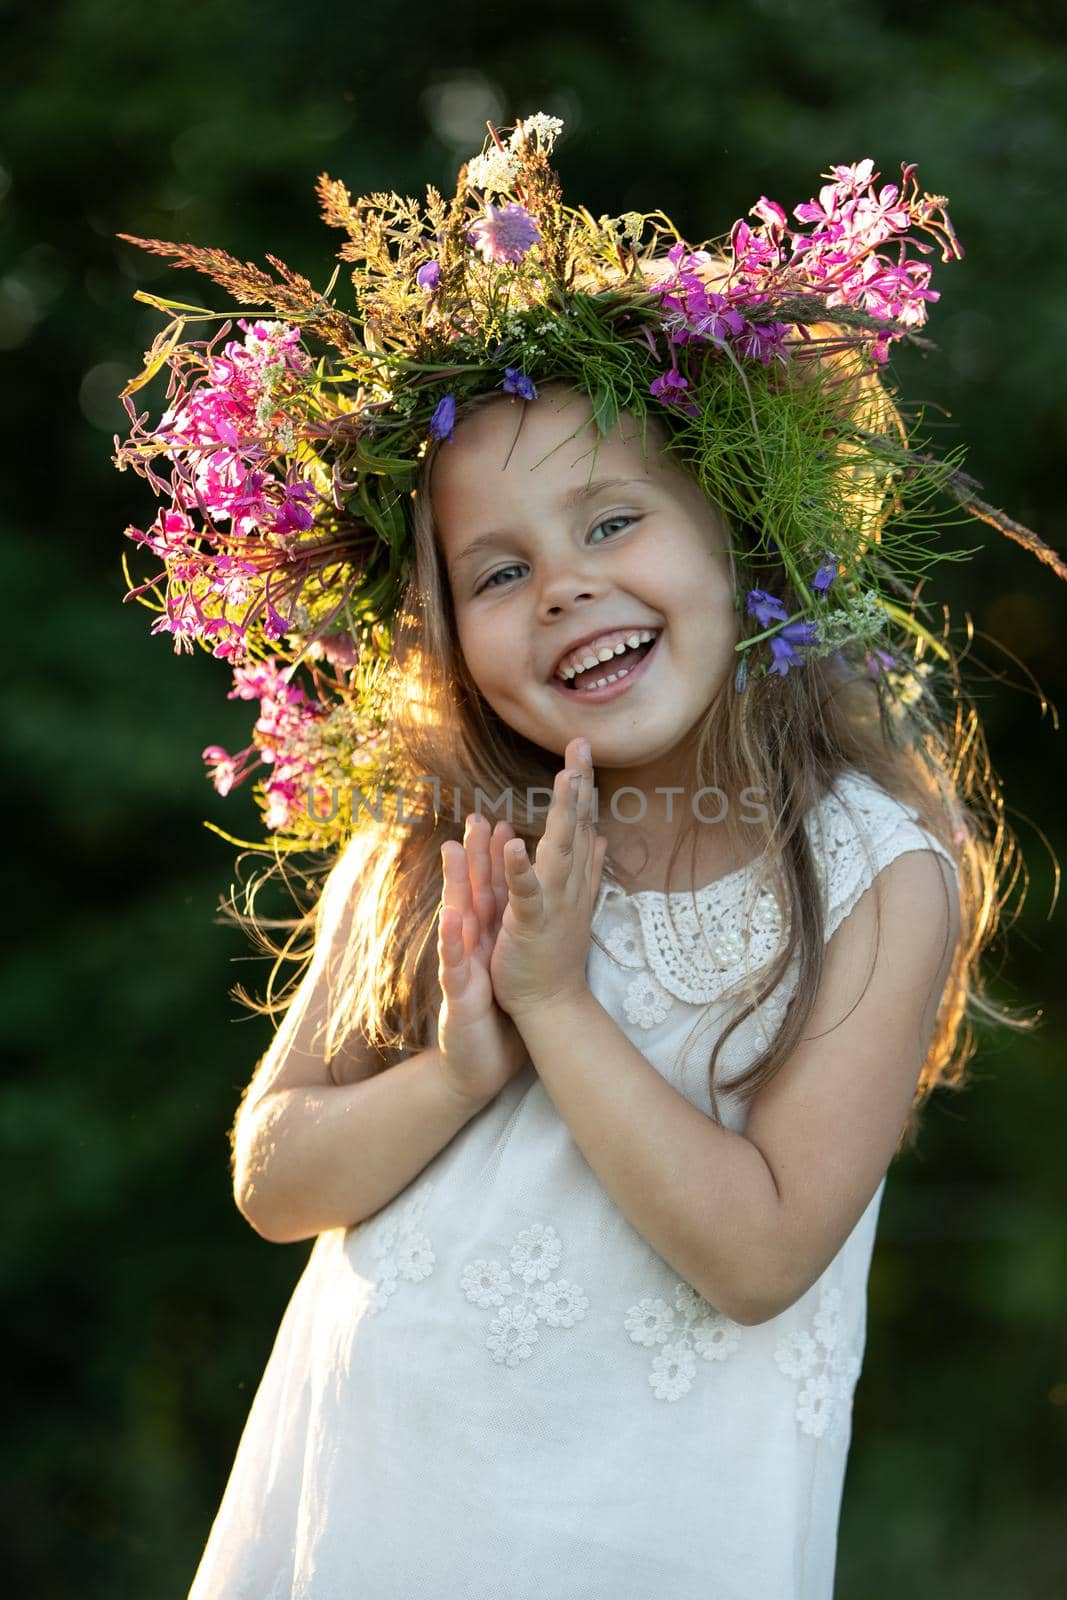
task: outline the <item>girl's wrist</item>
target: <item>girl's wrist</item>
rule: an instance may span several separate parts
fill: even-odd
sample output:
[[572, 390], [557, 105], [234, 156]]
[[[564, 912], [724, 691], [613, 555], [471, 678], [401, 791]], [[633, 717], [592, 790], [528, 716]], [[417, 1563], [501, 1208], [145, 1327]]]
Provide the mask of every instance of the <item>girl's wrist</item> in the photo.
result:
[[556, 1029], [569, 1019], [577, 1021], [587, 1014], [590, 1004], [598, 1004], [587, 984], [583, 984], [528, 1001], [508, 1011], [516, 1027], [528, 1043], [528, 1034], [536, 1033], [545, 1023]]
[[439, 1047], [440, 1067], [440, 1075], [449, 1093], [461, 1110], [473, 1116], [485, 1107], [496, 1096], [477, 1091], [464, 1077], [465, 1069], [455, 1058]]

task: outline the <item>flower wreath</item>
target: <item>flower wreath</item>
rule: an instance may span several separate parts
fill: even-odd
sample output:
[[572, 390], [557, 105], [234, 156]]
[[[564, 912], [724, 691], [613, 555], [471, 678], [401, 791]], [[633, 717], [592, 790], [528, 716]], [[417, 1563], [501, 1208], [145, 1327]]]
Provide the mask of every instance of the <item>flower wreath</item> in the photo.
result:
[[[338, 268], [323, 292], [270, 255], [274, 276], [215, 249], [121, 236], [208, 276], [257, 316], [232, 323], [229, 316], [139, 292], [137, 297], [172, 317], [122, 396], [132, 425], [114, 460], [135, 469], [166, 502], [148, 528], [125, 530], [161, 567], [127, 592], [159, 614], [150, 631], [171, 634], [176, 653], [202, 647], [231, 664], [234, 697], [260, 702], [250, 745], [236, 756], [211, 745], [202, 754], [222, 795], [259, 771], [256, 793], [270, 842], [232, 841], [256, 849], [321, 848], [343, 841], [354, 825], [349, 814], [321, 822], [331, 790], [391, 781], [385, 706], [395, 617], [411, 570], [410, 504], [429, 439], [449, 440], [462, 402], [496, 388], [535, 402], [540, 384], [562, 379], [588, 395], [598, 436], [607, 435], [625, 409], [642, 425], [650, 409], [665, 423], [670, 447], [745, 539], [733, 552], [740, 563], [737, 691], [755, 674], [785, 676], [813, 655], [858, 651], [881, 691], [899, 706], [914, 698], [924, 650], [947, 654], [922, 620], [917, 591], [933, 564], [971, 555], [935, 542], [938, 530], [973, 516], [991, 524], [1067, 577], [1067, 565], [1034, 534], [978, 498], [957, 450], [940, 460], [908, 433], [881, 375], [894, 342], [920, 343], [932, 290], [929, 235], [946, 262], [962, 256], [942, 197], [919, 192], [913, 164], [880, 188], [871, 160], [831, 167], [817, 197], [787, 212], [764, 196], [718, 245], [690, 248], [664, 213], [600, 216], [566, 206], [549, 158], [562, 122], [541, 113], [517, 122], [506, 139], [491, 127], [483, 152], [461, 168], [453, 200], [428, 187], [425, 205], [389, 192], [353, 199], [343, 184], [322, 175], [317, 186], [324, 219], [347, 235], [338, 258], [352, 265], [353, 309], [335, 303]], [[153, 426], [131, 397], [166, 367], [167, 408]], [[221, 323], [207, 340], [183, 337], [198, 323]]]

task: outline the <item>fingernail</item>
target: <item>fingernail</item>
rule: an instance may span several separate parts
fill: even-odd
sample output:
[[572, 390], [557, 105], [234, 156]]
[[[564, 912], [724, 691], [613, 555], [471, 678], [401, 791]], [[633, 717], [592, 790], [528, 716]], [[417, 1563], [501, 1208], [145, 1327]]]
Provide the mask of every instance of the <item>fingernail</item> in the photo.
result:
[[591, 747], [589, 741], [584, 739], [579, 742], [578, 751], [580, 759], [588, 761], [591, 757]]

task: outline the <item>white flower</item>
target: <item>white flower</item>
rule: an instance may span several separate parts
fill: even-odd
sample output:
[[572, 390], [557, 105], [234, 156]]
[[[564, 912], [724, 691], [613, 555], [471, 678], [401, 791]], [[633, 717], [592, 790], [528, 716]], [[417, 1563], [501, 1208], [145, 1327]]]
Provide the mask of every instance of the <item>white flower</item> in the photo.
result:
[[[516, 1235], [509, 1255], [514, 1276], [496, 1260], [479, 1259], [466, 1265], [459, 1282], [467, 1298], [484, 1309], [495, 1306], [502, 1308], [489, 1324], [486, 1346], [495, 1362], [513, 1367], [530, 1357], [539, 1338], [538, 1322], [567, 1329], [583, 1319], [590, 1301], [578, 1286], [565, 1279], [548, 1281], [551, 1270], [559, 1265], [564, 1250], [558, 1235], [550, 1225], [534, 1224]], [[515, 1297], [505, 1306], [505, 1297]]]
[[642, 973], [630, 981], [623, 1002], [624, 1010], [628, 1021], [647, 1030], [664, 1020], [670, 1011], [672, 1003], [671, 998], [658, 982], [649, 973]]
[[801, 1380], [797, 1391], [795, 1417], [802, 1431], [814, 1437], [822, 1437], [827, 1431], [844, 1424], [851, 1406], [854, 1387], [860, 1370], [860, 1358], [846, 1345], [841, 1292], [838, 1287], [825, 1287], [821, 1293], [818, 1309], [811, 1319], [810, 1330], [794, 1329], [777, 1346], [775, 1358], [781, 1371], [789, 1378]]
[[664, 1346], [653, 1360], [651, 1373], [648, 1380], [657, 1398], [672, 1402], [689, 1391], [697, 1367], [687, 1341], [684, 1337]]
[[788, 1376], [794, 1378], [807, 1377], [815, 1371], [817, 1356], [817, 1346], [810, 1334], [802, 1330], [798, 1329], [791, 1332], [780, 1344], [776, 1352], [776, 1359], [782, 1371]]
[[813, 1324], [816, 1337], [825, 1348], [832, 1349], [837, 1345], [842, 1330], [841, 1311], [841, 1290], [835, 1287], [825, 1292], [820, 1303], [820, 1308], [814, 1317]]
[[822, 1437], [832, 1420], [835, 1407], [836, 1387], [826, 1375], [810, 1378], [799, 1394], [797, 1404], [797, 1418], [804, 1432], [816, 1437]]
[[397, 1265], [399, 1274], [409, 1281], [420, 1281], [431, 1273], [435, 1262], [434, 1254], [425, 1235], [417, 1233], [413, 1233], [401, 1239], [397, 1251]]
[[510, 152], [492, 145], [485, 154], [473, 157], [467, 164], [467, 180], [470, 185], [486, 194], [498, 194], [511, 188], [517, 175], [517, 162]]
[[518, 1234], [510, 1252], [512, 1266], [519, 1276], [529, 1283], [538, 1280], [545, 1281], [562, 1259], [562, 1244], [554, 1229], [549, 1225], [534, 1224], [532, 1227]]
[[673, 1401], [689, 1391], [696, 1371], [696, 1355], [708, 1362], [724, 1361], [741, 1347], [743, 1328], [718, 1311], [690, 1284], [680, 1280], [675, 1287], [675, 1310], [659, 1297], [645, 1297], [629, 1309], [624, 1318], [624, 1325], [632, 1341], [648, 1348], [660, 1347], [653, 1359], [648, 1381], [658, 1399]]
[[417, 1225], [434, 1185], [425, 1182], [406, 1203], [399, 1217], [392, 1215], [371, 1242], [373, 1255], [378, 1263], [378, 1275], [367, 1304], [368, 1314], [380, 1312], [398, 1288], [401, 1280], [413, 1283], [420, 1282], [432, 1273], [437, 1259], [427, 1236]]
[[582, 1318], [589, 1303], [588, 1298], [574, 1285], [562, 1279], [554, 1282], [549, 1282], [534, 1292], [533, 1303], [536, 1315], [550, 1325], [569, 1327]]
[[466, 1265], [461, 1276], [461, 1285], [467, 1298], [483, 1309], [503, 1304], [504, 1298], [514, 1292], [509, 1273], [498, 1262], [480, 1259]]
[[648, 1347], [665, 1343], [674, 1326], [674, 1312], [661, 1298], [645, 1297], [627, 1311], [623, 1323], [633, 1341]]
[[617, 926], [610, 929], [604, 939], [604, 945], [610, 956], [614, 957], [621, 965], [630, 967], [643, 965], [643, 946], [638, 927], [635, 921], [631, 918], [628, 926]]
[[525, 141], [536, 140], [543, 151], [550, 152], [563, 126], [562, 120], [539, 112], [516, 123], [509, 142], [512, 149], [517, 149]]
[[690, 1335], [696, 1353], [708, 1361], [723, 1361], [740, 1347], [741, 1326], [717, 1311], [711, 1315], [703, 1317], [690, 1327]]
[[495, 1361], [513, 1367], [530, 1356], [539, 1337], [537, 1330], [537, 1317], [522, 1301], [503, 1309], [490, 1325], [487, 1347]]

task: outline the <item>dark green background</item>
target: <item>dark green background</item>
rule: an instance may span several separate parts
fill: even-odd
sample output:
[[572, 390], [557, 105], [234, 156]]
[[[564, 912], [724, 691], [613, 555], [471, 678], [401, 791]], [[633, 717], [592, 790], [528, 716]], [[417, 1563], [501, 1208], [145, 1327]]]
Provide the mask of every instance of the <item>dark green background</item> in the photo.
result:
[[[909, 354], [898, 370], [939, 446], [965, 439], [988, 496], [1062, 548], [1061, 469], [1067, 438], [1063, 375], [1067, 68], [1058, 38], [1063, 12], [1050, 6], [777, 0], [735, 5], [636, 0], [610, 7], [411, 4], [337, 7], [71, 0], [7, 12], [0, 141], [0, 339], [5, 359], [3, 740], [8, 758], [11, 947], [2, 1004], [11, 1060], [0, 1099], [4, 1327], [12, 1392], [4, 1414], [8, 1591], [37, 1600], [180, 1600], [189, 1584], [275, 1329], [308, 1248], [264, 1244], [235, 1213], [228, 1186], [226, 1134], [238, 1096], [270, 1034], [228, 997], [233, 982], [261, 987], [267, 969], [214, 913], [233, 876], [233, 850], [200, 825], [206, 817], [241, 835], [256, 824], [246, 793], [221, 801], [204, 781], [200, 748], [247, 743], [250, 708], [227, 701], [223, 663], [173, 654], [140, 607], [122, 605], [122, 528], [153, 516], [147, 486], [110, 468], [111, 435], [124, 421], [114, 396], [161, 323], [130, 298], [136, 287], [217, 304], [222, 295], [115, 241], [117, 230], [215, 244], [260, 261], [268, 248], [324, 285], [337, 239], [317, 222], [312, 183], [324, 168], [357, 190], [447, 185], [459, 159], [480, 147], [484, 122], [545, 110], [568, 120], [556, 157], [570, 198], [597, 212], [663, 206], [693, 239], [722, 232], [764, 192], [789, 207], [813, 193], [827, 164], [873, 156], [887, 182], [914, 159], [924, 186], [947, 194], [967, 259], [937, 271], [931, 359]], [[1038, 1600], [1067, 1594], [1063, 1526], [1067, 1413], [1063, 915], [1049, 919], [1054, 872], [1039, 829], [1062, 856], [1061, 738], [1033, 695], [988, 678], [1023, 673], [976, 636], [977, 688], [1033, 877], [996, 984], [1000, 997], [1047, 1010], [1038, 1033], [983, 1039], [970, 1090], [931, 1103], [919, 1152], [898, 1162], [888, 1186], [871, 1277], [869, 1334], [842, 1517], [837, 1596]], [[1064, 589], [1028, 555], [989, 531], [984, 554], [940, 584], [955, 612], [1023, 656], [1053, 702], [1063, 694]]]

